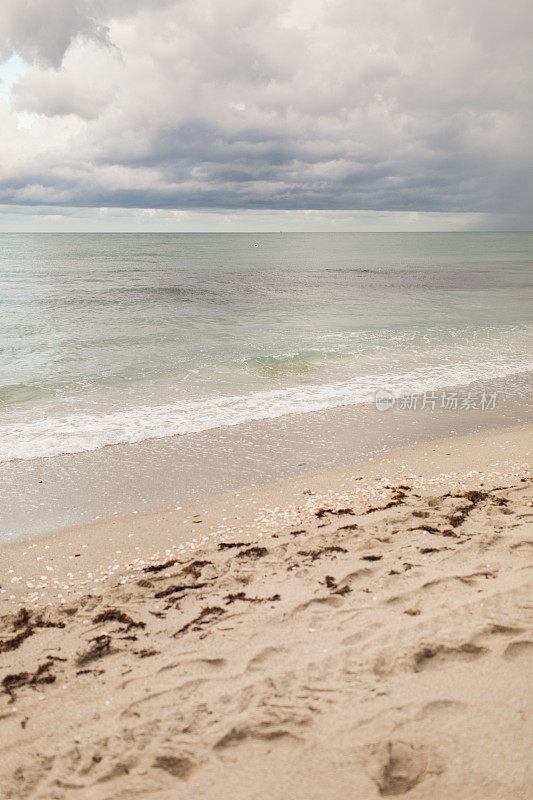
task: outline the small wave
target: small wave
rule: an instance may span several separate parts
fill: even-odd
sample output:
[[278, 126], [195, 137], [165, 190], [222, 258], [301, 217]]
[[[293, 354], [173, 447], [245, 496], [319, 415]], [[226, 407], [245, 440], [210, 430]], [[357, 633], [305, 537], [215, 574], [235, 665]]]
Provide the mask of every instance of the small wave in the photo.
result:
[[26, 460], [63, 454], [96, 450], [105, 446], [187, 434], [264, 419], [272, 419], [291, 414], [301, 414], [372, 401], [376, 390], [385, 387], [397, 393], [406, 390], [414, 392], [433, 391], [450, 386], [466, 385], [474, 381], [495, 379], [526, 372], [533, 369], [533, 360], [525, 358], [510, 360], [496, 359], [487, 362], [471, 361], [458, 364], [422, 368], [398, 374], [374, 374], [345, 381], [319, 385], [293, 387], [234, 396], [223, 395], [190, 402], [183, 401], [165, 405], [144, 406], [105, 413], [74, 413], [66, 417], [49, 417], [27, 422], [5, 425], [1, 428], [0, 461]]
[[338, 361], [347, 356], [339, 351], [317, 350], [301, 350], [296, 352], [276, 355], [256, 356], [245, 359], [243, 363], [245, 368], [252, 372], [268, 375], [298, 373], [303, 373], [313, 370], [331, 361]]
[[[328, 272], [338, 273], [363, 274], [380, 272], [384, 271], [379, 269], [361, 268], [326, 268], [325, 271]], [[392, 272], [393, 270], [388, 269], [387, 272]]]

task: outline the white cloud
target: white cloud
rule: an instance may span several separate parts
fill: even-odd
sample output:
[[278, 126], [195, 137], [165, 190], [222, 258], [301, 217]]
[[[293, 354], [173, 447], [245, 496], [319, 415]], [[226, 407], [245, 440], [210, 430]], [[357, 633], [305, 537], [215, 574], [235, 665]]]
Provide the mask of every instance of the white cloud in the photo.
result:
[[[533, 117], [529, 90], [532, 6], [524, 0], [511, 0], [503, 7], [476, 0], [403, 0], [305, 0], [226, 0], [122, 0], [33, 0], [31, 13], [18, 1], [4, 0], [0, 12], [0, 40], [6, 57], [14, 50], [32, 64], [11, 89], [10, 106], [1, 111], [0, 145], [7, 156], [0, 164], [0, 203], [165, 208], [367, 209], [397, 211], [513, 213], [527, 217], [531, 204], [532, 147], [528, 131]], [[30, 131], [16, 126], [19, 114], [35, 115]]]
[[231, 212], [215, 209], [208, 211], [189, 209], [184, 210], [109, 208], [81, 208], [54, 206], [36, 206], [12, 205], [0, 207], [0, 232], [19, 231], [52, 232], [74, 231], [89, 232], [268, 232], [307, 232], [311, 231], [332, 232], [419, 232], [509, 230], [517, 229], [512, 218], [484, 214], [466, 213], [456, 214], [415, 212], [331, 211], [248, 210]]

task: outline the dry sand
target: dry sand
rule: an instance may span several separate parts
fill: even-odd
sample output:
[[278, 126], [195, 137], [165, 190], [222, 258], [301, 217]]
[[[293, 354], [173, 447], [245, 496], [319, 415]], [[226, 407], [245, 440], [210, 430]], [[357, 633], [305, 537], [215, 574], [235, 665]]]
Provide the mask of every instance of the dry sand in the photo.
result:
[[533, 607], [531, 580], [533, 537], [533, 493], [529, 476], [531, 427], [521, 427], [394, 452], [383, 460], [341, 472], [331, 472], [188, 508], [110, 521], [3, 548], [0, 645], [0, 796], [7, 798], [78, 798], [82, 800], [132, 798], [229, 800], [409, 797], [415, 799], [522, 800], [531, 798]]

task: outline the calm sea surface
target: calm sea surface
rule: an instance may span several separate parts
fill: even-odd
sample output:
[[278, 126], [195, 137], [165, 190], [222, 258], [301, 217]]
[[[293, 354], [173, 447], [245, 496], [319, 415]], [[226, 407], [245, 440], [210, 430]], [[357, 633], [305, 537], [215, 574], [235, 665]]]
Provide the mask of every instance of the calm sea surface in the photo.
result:
[[115, 444], [207, 430], [249, 421], [369, 401], [377, 388], [414, 391], [515, 376], [533, 368], [531, 297], [533, 234], [0, 234], [0, 461], [81, 452]]

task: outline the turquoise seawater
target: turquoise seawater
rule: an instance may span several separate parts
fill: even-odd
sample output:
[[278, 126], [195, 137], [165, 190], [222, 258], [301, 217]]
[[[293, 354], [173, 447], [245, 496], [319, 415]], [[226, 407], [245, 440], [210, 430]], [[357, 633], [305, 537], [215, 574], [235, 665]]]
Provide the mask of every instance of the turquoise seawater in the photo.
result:
[[518, 375], [533, 367], [531, 297], [533, 234], [0, 234], [0, 462], [96, 449], [106, 445], [205, 430], [252, 420], [370, 401], [377, 389], [417, 391]]

